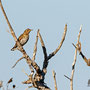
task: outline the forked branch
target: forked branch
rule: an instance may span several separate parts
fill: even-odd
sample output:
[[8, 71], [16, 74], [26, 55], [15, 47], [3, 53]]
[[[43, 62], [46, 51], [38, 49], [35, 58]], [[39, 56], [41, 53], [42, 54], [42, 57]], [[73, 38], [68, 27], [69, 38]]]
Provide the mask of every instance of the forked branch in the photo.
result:
[[[29, 65], [29, 66], [31, 70], [31, 64], [33, 67], [36, 71], [36, 72], [40, 72], [41, 71], [39, 66], [34, 62], [33, 62], [29, 56], [28, 56], [26, 52], [21, 45], [19, 41], [18, 41], [14, 31], [11, 25], [5, 12], [3, 6], [1, 2], [1, 0], [0, 1], [0, 6], [5, 18], [10, 29], [10, 31], [14, 39], [17, 44], [18, 48], [19, 46], [19, 51], [21, 51], [21, 52], [25, 58], [28, 65]], [[31, 71], [33, 71], [32, 69]]]
[[[1, 2], [1, 0], [0, 1], [0, 6], [5, 18], [10, 29], [10, 32], [14, 39], [17, 44], [17, 45], [19, 49], [18, 49], [23, 55], [23, 57], [22, 57], [18, 60], [17, 61], [13, 67], [14, 68], [18, 62], [24, 58], [26, 59], [27, 64], [28, 64], [31, 71], [31, 74], [29, 75], [28, 76], [29, 79], [26, 81], [22, 83], [27, 84], [33, 84], [31, 85], [39, 90], [50, 90], [50, 89], [44, 82], [45, 77], [47, 70], [47, 68], [49, 60], [50, 59], [59, 51], [65, 39], [66, 34], [67, 30], [67, 24], [65, 25], [64, 32], [62, 38], [62, 39], [59, 45], [56, 49], [55, 51], [48, 55], [47, 56], [47, 51], [43, 40], [40, 33], [40, 30], [37, 31], [36, 41], [35, 44], [33, 54], [32, 60], [29, 56], [30, 55], [27, 55], [26, 51], [24, 49], [21, 45], [19, 41], [18, 41], [14, 31], [11, 25], [5, 12], [3, 6]], [[42, 71], [35, 61], [36, 54], [37, 50], [38, 37], [39, 37], [43, 51], [44, 57], [44, 58], [43, 66]], [[54, 75], [54, 80], [55, 78], [55, 74], [53, 71]], [[55, 87], [56, 89], [57, 90], [57, 84]], [[35, 69], [35, 74], [34, 72]], [[26, 72], [25, 74], [27, 75]], [[56, 80], [55, 83], [56, 85]]]
[[[73, 60], [72, 67], [72, 71], [70, 81], [70, 90], [73, 90], [73, 80], [75, 69], [76, 60], [77, 56], [77, 49], [75, 49], [74, 62]], [[82, 29], [82, 25], [80, 28], [80, 31], [78, 37], [77, 45], [79, 45], [79, 41]]]
[[[62, 39], [59, 45], [54, 52], [53, 52], [47, 56], [47, 52], [46, 54], [46, 58], [44, 58], [43, 69], [43, 70], [47, 71], [45, 69], [47, 68], [49, 60], [50, 59], [59, 51], [65, 39], [66, 34], [67, 30], [67, 24], [65, 24], [64, 31], [62, 38]], [[46, 51], [46, 47], [44, 51], [45, 53]], [[45, 45], [44, 46], [45, 48]]]
[[66, 34], [67, 30], [67, 24], [65, 24], [64, 31], [62, 38], [62, 39], [59, 45], [56, 49], [55, 51], [50, 54], [49, 55], [47, 58], [48, 60], [54, 56], [60, 49], [65, 39]]
[[73, 43], [73, 45], [79, 52], [79, 53], [87, 65], [88, 66], [90, 66], [90, 59], [87, 59], [85, 55], [82, 53], [81, 49], [81, 45], [75, 46]]

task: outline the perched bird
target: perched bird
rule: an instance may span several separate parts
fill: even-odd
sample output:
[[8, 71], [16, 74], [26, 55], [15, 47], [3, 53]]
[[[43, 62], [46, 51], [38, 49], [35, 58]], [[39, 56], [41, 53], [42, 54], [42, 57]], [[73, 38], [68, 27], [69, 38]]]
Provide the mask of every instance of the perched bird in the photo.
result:
[[[29, 29], [29, 28], [25, 30], [24, 33], [19, 36], [18, 40], [22, 46], [26, 44], [29, 39], [29, 34], [32, 30], [33, 29]], [[12, 51], [16, 50], [17, 48], [18, 50], [17, 44], [17, 42], [11, 50]]]

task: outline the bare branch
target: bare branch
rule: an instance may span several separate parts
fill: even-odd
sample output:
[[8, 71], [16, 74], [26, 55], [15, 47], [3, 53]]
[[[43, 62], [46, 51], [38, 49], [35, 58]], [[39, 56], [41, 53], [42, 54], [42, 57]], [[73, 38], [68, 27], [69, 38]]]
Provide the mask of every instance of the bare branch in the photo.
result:
[[[73, 90], [73, 80], [75, 69], [76, 60], [77, 56], [77, 49], [75, 49], [74, 62], [73, 60], [72, 66], [72, 70], [70, 82], [70, 90]], [[77, 46], [79, 43], [80, 36], [81, 34], [82, 26], [81, 25], [80, 30], [78, 37]]]
[[55, 84], [55, 90], [57, 90], [57, 85], [56, 78], [56, 74], [54, 70], [53, 69], [53, 74], [52, 72]]
[[67, 79], [71, 80], [68, 76], [64, 75]]
[[75, 46], [73, 43], [73, 45], [79, 52], [79, 53], [82, 57], [86, 63], [88, 67], [89, 65], [90, 67], [90, 59], [87, 59], [83, 53], [82, 54], [81, 47], [81, 43], [79, 41], [79, 45]]
[[37, 48], [38, 36], [40, 30], [38, 30], [37, 33], [36, 40], [33, 53], [33, 57], [32, 60], [35, 60], [36, 52], [37, 52]]
[[[10, 29], [10, 32], [14, 39], [17, 44], [17, 45], [19, 49], [18, 49], [23, 55], [23, 57], [22, 57], [17, 61], [13, 67], [14, 68], [18, 62], [24, 58], [26, 59], [27, 64], [28, 64], [31, 71], [31, 74], [29, 75], [25, 73], [28, 77], [29, 79], [26, 81], [22, 83], [27, 84], [31, 84], [36, 88], [39, 90], [52, 90], [44, 83], [45, 75], [45, 74], [47, 70], [46, 69], [48, 64], [48, 60], [56, 54], [60, 49], [65, 39], [67, 29], [67, 25], [65, 25], [64, 32], [61, 43], [60, 44], [56, 50], [50, 54], [49, 55], [47, 58], [47, 53], [46, 48], [44, 44], [43, 40], [39, 32], [39, 31], [38, 29], [36, 40], [33, 54], [33, 58], [31, 59], [27, 54], [23, 47], [21, 45], [19, 41], [18, 41], [14, 31], [11, 25], [5, 12], [3, 6], [1, 2], [1, 0], [0, 1], [0, 6], [5, 18]], [[35, 61], [36, 51], [37, 53], [37, 47], [38, 37], [39, 37], [43, 51], [44, 55], [44, 60], [43, 69], [45, 70], [42, 71]], [[34, 77], [32, 77], [34, 72], [33, 68], [34, 70], [35, 68], [36, 72], [34, 75]], [[58, 87], [56, 86], [55, 86], [56, 88]]]
[[6, 14], [2, 5], [2, 4], [1, 0], [0, 1], [0, 6], [2, 11], [4, 15], [8, 25], [10, 29], [11, 33], [15, 40], [16, 42], [17, 40], [17, 38], [14, 32], [13, 33], [13, 29], [10, 23]]
[[32, 74], [28, 75], [24, 70], [23, 68], [23, 73], [24, 71], [25, 75], [27, 75], [29, 79], [27, 81], [21, 82], [24, 84], [29, 84], [33, 83], [33, 79], [34, 81], [33, 76]]
[[[1, 2], [0, 5], [0, 6], [4, 15], [10, 29], [10, 31], [15, 41], [16, 42], [19, 49], [18, 49], [23, 55], [26, 60], [27, 64], [28, 64], [31, 71], [32, 72], [31, 77], [31, 79], [29, 75], [29, 79], [25, 82], [22, 82], [28, 84], [29, 83], [33, 84], [34, 87], [40, 90], [50, 90], [50, 89], [44, 82], [44, 78], [43, 73], [40, 68], [34, 60], [33, 58], [33, 62], [31, 59], [27, 54], [26, 52], [21, 45], [19, 41], [18, 41], [13, 29], [11, 26], [11, 24], [10, 24], [5, 12], [3, 7], [2, 4]], [[37, 71], [36, 72], [33, 79], [34, 79], [34, 83], [32, 79], [33, 71], [34, 71], [33, 68]], [[43, 46], [43, 45], [42, 44], [42, 46]], [[34, 54], [34, 56], [35, 56], [35, 55]]]
[[44, 56], [46, 57], [44, 57], [43, 70], [46, 74], [47, 70], [45, 69], [47, 68], [49, 60], [50, 59], [59, 51], [65, 39], [66, 34], [67, 30], [67, 24], [66, 24], [64, 29], [64, 33], [63, 34], [62, 39], [58, 47], [55, 51], [48, 55], [50, 56], [47, 56], [47, 54], [45, 46], [43, 42], [43, 41], [42, 39], [42, 44], [44, 52]]
[[25, 69], [22, 70], [25, 74], [26, 75], [29, 77], [29, 75], [23, 70]]
[[12, 35], [14, 39], [17, 44], [18, 47], [21, 52], [22, 52], [23, 56], [25, 56], [26, 61], [30, 68], [31, 70], [31, 64], [33, 67], [36, 71], [36, 72], [40, 73], [38, 72], [41, 72], [40, 68], [37, 64], [37, 63], [32, 61], [30, 57], [28, 56], [26, 52], [21, 45], [19, 41], [18, 41], [13, 29], [11, 25], [5, 12], [1, 2], [0, 1], [0, 6], [2, 11], [4, 15], [8, 25], [10, 29]]
[[38, 35], [40, 40], [43, 51], [44, 57], [43, 67], [42, 70], [44, 72], [44, 76], [47, 71], [46, 68], [48, 64], [47, 56], [47, 52], [44, 42], [40, 33]]
[[[79, 45], [78, 46], [76, 46], [73, 44], [73, 45], [79, 51], [79, 54], [81, 55], [85, 62], [86, 62], [87, 66], [90, 66], [90, 59], [87, 59], [84, 54], [82, 53], [82, 51], [81, 51], [81, 46], [79, 47]], [[80, 48], [80, 49], [79, 49]]]
[[38, 35], [40, 40], [43, 51], [44, 55], [44, 58], [46, 61], [47, 57], [47, 53], [46, 48], [44, 42], [40, 33]]
[[16, 64], [24, 58], [26, 58], [24, 56], [22, 57], [18, 60], [16, 62], [12, 67], [13, 69], [16, 65]]
[[50, 56], [46, 57], [48, 58], [48, 60], [54, 56], [60, 49], [65, 39], [66, 34], [67, 30], [67, 24], [65, 24], [64, 32], [62, 38], [62, 39], [58, 47], [55, 51], [48, 55]]

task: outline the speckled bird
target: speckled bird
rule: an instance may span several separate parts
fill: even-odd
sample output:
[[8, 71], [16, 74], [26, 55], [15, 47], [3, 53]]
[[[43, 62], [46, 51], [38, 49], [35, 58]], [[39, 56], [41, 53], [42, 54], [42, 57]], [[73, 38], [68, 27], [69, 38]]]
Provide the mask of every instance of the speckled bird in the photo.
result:
[[[33, 29], [29, 29], [29, 28], [25, 30], [24, 33], [19, 36], [18, 40], [22, 46], [26, 44], [29, 39], [29, 34], [32, 30]], [[18, 50], [17, 46], [17, 42], [11, 50], [12, 51], [16, 50], [17, 48]]]

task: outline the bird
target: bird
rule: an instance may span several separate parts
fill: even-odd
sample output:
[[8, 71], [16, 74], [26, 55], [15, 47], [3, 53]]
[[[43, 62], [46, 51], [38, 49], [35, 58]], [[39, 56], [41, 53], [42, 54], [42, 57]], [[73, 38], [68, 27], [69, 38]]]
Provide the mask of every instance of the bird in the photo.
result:
[[[29, 33], [33, 30], [28, 28], [22, 33], [24, 34], [21, 34], [17, 40], [20, 42], [21, 46], [23, 46], [28, 42], [29, 38]], [[16, 42], [14, 46], [11, 50], [12, 51], [17, 50], [18, 49], [17, 42]]]

